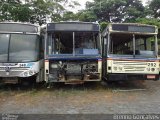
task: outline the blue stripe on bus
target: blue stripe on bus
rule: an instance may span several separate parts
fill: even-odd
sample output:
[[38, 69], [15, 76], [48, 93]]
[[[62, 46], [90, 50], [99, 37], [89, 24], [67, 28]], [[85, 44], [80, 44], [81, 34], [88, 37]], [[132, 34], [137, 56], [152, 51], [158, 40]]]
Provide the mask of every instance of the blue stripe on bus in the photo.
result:
[[50, 60], [97, 60], [102, 59], [100, 55], [99, 54], [93, 55], [94, 54], [88, 55], [89, 54], [85, 55], [76, 55], [74, 56], [70, 54], [58, 54], [60, 55], [53, 54], [55, 55], [51, 55], [47, 56], [46, 61], [47, 59]]
[[68, 57], [66, 56], [72, 57], [76, 57], [74, 56], [78, 57], [88, 57], [86, 56], [90, 57], [89, 56], [93, 57], [100, 56], [100, 54], [76, 54], [73, 56], [72, 54], [50, 54], [52, 55], [48, 55], [48, 57], [62, 57], [60, 56], [65, 57], [65, 56]]
[[48, 58], [45, 60], [101, 60], [101, 58]]

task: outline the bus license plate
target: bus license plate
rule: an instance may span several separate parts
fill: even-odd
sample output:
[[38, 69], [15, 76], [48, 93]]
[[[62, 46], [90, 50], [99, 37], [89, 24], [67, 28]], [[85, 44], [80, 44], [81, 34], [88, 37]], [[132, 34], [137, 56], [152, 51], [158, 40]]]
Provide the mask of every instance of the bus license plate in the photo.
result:
[[147, 75], [147, 79], [155, 79], [157, 77], [154, 75]]

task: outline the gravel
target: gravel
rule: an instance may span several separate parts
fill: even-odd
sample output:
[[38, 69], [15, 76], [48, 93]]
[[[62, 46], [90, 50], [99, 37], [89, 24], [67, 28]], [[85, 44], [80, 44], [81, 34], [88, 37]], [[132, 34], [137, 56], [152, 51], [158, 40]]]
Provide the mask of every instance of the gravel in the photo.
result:
[[136, 114], [151, 113], [160, 114], [160, 81], [147, 81], [143, 82], [136, 81], [132, 82], [113, 83], [105, 86], [98, 83], [88, 83], [84, 85], [55, 85], [51, 87], [53, 88], [48, 89], [42, 86], [34, 88], [25, 88], [20, 90], [18, 86], [14, 86], [10, 85], [0, 86], [0, 113], [11, 113], [18, 114], [16, 113], [31, 114], [82, 114], [80, 113], [89, 114], [114, 114], [118, 113], [129, 114]]

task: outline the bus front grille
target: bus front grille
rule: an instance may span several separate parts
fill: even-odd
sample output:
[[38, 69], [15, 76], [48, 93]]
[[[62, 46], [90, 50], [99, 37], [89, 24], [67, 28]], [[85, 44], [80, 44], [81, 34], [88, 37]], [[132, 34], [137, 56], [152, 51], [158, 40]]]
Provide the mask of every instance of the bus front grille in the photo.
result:
[[0, 77], [19, 77], [22, 72], [23, 74], [23, 72], [28, 70], [28, 68], [26, 67], [12, 67], [14, 66], [10, 67], [12, 66], [6, 67], [7, 66], [2, 67], [1, 65], [0, 70]]
[[[26, 68], [20, 67], [10, 67], [10, 70], [14, 70], [18, 71], [16, 70], [23, 71], [28, 70], [28, 68], [24, 67]], [[5, 67], [0, 67], [0, 70], [5, 70], [7, 68]]]
[[20, 74], [24, 71], [11, 71], [7, 73], [6, 71], [0, 71], [0, 77], [16, 77], [20, 76]]
[[123, 67], [123, 71], [126, 72], [140, 72], [145, 71], [147, 66], [147, 62], [137, 61], [132, 62], [134, 61], [113, 61], [113, 65], [116, 66], [122, 66]]

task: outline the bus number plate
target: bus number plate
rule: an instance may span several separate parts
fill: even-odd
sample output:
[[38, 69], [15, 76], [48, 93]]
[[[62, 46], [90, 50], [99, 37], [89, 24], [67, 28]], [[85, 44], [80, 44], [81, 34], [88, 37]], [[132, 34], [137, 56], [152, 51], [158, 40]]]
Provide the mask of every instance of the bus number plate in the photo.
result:
[[147, 75], [147, 79], [155, 79], [157, 77], [154, 75]]

